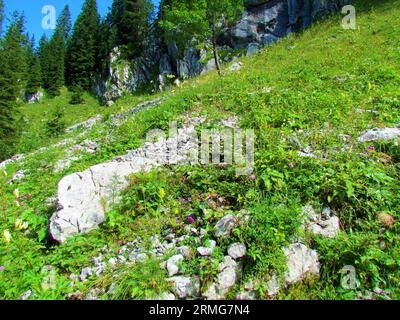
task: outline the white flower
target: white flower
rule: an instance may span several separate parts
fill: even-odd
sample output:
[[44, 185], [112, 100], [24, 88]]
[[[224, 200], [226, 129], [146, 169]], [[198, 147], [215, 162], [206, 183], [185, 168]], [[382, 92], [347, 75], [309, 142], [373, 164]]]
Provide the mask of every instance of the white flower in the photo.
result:
[[16, 188], [13, 192], [14, 195], [17, 199], [19, 196], [19, 190], [17, 189]]
[[11, 235], [9, 231], [8, 230], [4, 230], [3, 232], [3, 236], [6, 243], [10, 243], [11, 239]]

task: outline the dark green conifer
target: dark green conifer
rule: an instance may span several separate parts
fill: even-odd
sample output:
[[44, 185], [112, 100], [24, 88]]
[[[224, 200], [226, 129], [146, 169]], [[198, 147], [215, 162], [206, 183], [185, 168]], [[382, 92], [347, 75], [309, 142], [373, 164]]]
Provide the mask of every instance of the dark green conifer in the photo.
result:
[[99, 43], [100, 18], [98, 13], [96, 0], [86, 0], [83, 6], [81, 14], [77, 18], [69, 44], [67, 51], [67, 81], [70, 88], [79, 87], [88, 91], [92, 88], [93, 82], [98, 66], [99, 58], [98, 54], [99, 50]]

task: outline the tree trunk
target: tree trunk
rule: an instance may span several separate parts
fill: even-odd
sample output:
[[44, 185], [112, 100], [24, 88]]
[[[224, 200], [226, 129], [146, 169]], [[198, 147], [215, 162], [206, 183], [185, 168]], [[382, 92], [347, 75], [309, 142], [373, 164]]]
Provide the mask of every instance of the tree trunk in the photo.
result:
[[221, 70], [220, 66], [218, 50], [217, 44], [216, 33], [215, 26], [213, 23], [213, 30], [212, 41], [214, 57], [215, 62], [217, 71], [220, 76], [221, 74]]

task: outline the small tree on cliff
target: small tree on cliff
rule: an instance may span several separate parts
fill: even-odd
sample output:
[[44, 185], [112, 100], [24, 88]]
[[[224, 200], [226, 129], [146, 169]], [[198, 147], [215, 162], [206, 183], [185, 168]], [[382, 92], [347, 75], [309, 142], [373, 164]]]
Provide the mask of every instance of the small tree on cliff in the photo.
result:
[[165, 31], [165, 35], [168, 42], [175, 41], [182, 50], [206, 41], [211, 41], [213, 49], [214, 59], [219, 74], [220, 70], [219, 56], [217, 42], [218, 38], [225, 29], [233, 25], [240, 17], [244, 10], [244, 0], [199, 0], [195, 1], [187, 0], [172, 0], [166, 1], [160, 23], [161, 28]]

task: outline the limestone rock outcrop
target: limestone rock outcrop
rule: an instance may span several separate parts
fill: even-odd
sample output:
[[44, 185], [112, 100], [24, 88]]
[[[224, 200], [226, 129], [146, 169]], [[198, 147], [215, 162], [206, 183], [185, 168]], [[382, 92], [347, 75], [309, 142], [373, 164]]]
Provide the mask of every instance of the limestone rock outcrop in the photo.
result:
[[[97, 83], [97, 93], [106, 105], [128, 92], [134, 92], [144, 84], [153, 83], [153, 90], [167, 90], [171, 88], [175, 79], [191, 78], [215, 68], [215, 63], [213, 59], [206, 57], [211, 56], [205, 49], [188, 48], [182, 53], [174, 42], [165, 45], [163, 41], [154, 29], [151, 34], [142, 56], [132, 61], [124, 61], [120, 59], [120, 51], [116, 48], [111, 54], [108, 75]], [[245, 0], [245, 11], [243, 16], [231, 30], [226, 30], [225, 34], [219, 40], [219, 47], [224, 50], [237, 49], [244, 49], [248, 55], [255, 54], [261, 47], [270, 45], [294, 31], [292, 24], [298, 25], [300, 29], [308, 27], [313, 21], [324, 15], [338, 10], [349, 1], [346, 0]], [[154, 76], [154, 70], [158, 69], [158, 75]]]

